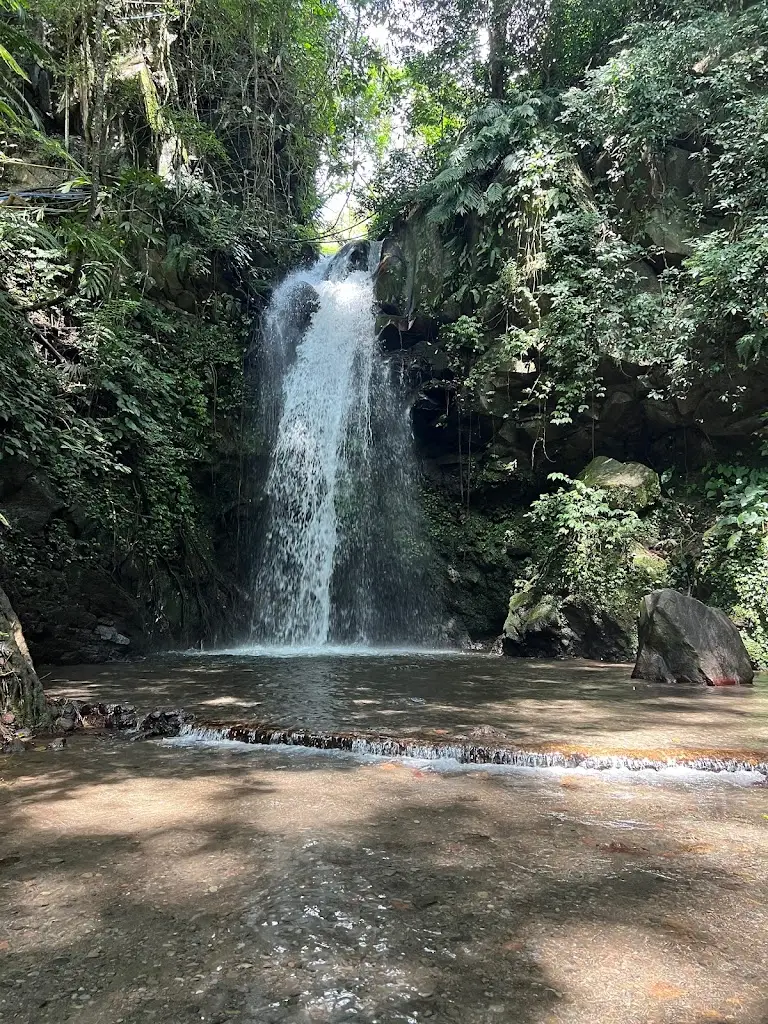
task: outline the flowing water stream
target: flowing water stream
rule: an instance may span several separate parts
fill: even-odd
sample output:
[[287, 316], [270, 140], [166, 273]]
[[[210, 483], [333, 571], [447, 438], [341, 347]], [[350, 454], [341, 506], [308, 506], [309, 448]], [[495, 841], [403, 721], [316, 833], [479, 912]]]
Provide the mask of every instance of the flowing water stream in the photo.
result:
[[434, 619], [428, 597], [427, 556], [419, 520], [409, 407], [404, 393], [380, 351], [376, 337], [372, 282], [378, 263], [378, 246], [357, 243], [307, 269], [292, 272], [276, 290], [264, 323], [263, 400], [271, 457], [266, 484], [266, 505], [254, 584], [253, 644], [317, 650], [329, 645], [424, 645], [434, 636]]

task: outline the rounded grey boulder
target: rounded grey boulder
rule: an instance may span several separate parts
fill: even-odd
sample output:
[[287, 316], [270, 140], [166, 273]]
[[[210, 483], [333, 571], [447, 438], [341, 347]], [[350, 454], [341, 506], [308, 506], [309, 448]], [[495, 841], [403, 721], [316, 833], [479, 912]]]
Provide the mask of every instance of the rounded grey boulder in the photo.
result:
[[671, 589], [653, 591], [643, 599], [640, 611], [638, 652], [632, 678], [667, 683], [688, 683], [713, 686], [752, 684], [753, 668], [737, 628], [724, 612]]

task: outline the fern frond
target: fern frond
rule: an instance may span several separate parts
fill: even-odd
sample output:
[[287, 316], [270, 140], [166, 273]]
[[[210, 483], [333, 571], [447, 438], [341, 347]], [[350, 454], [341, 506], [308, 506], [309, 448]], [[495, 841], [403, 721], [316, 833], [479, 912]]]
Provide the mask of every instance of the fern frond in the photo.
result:
[[466, 188], [461, 193], [458, 199], [456, 207], [456, 212], [463, 215], [470, 211], [478, 211], [483, 204], [483, 193], [475, 182], [470, 182]]
[[480, 126], [490, 124], [505, 112], [505, 105], [499, 101], [491, 101], [484, 106], [477, 109], [471, 116], [468, 123], [470, 127]]
[[464, 163], [460, 166], [451, 166], [446, 168], [437, 175], [434, 180], [434, 184], [439, 191], [444, 186], [456, 184], [461, 181], [472, 169], [467, 167]]
[[485, 194], [485, 201], [487, 206], [490, 207], [502, 200], [504, 196], [504, 189], [500, 182], [494, 181], [487, 187]]
[[[42, 47], [21, 28], [6, 17], [0, 19], [0, 116], [4, 116], [8, 122], [27, 117], [38, 127], [42, 125], [38, 114], [23, 94], [23, 87], [18, 84], [30, 81], [20, 62], [24, 56], [43, 64], [48, 58], [47, 51]], [[23, 15], [26, 6], [18, 0], [0, 0], [0, 11], [18, 19]]]

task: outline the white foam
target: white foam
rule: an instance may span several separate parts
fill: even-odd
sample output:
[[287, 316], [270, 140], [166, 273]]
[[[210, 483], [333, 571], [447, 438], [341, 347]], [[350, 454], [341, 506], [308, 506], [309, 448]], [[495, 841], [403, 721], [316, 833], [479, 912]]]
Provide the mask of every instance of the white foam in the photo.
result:
[[619, 766], [602, 769], [577, 767], [463, 763], [453, 757], [435, 758], [400, 757], [346, 750], [277, 744], [248, 744], [240, 741], [217, 738], [203, 730], [193, 730], [180, 736], [161, 740], [164, 745], [215, 750], [224, 749], [257, 756], [296, 758], [327, 758], [364, 764], [392, 763], [416, 770], [441, 774], [466, 774], [479, 773], [507, 777], [551, 779], [572, 776], [589, 777], [611, 782], [659, 785], [680, 785], [699, 788], [716, 785], [722, 785], [734, 788], [745, 788], [766, 783], [766, 775], [756, 770], [712, 771], [681, 766], [635, 769]]
[[221, 656], [288, 659], [297, 658], [331, 658], [424, 657], [442, 657], [481, 656], [479, 652], [448, 648], [444, 649], [419, 647], [317, 644], [304, 646], [274, 645], [247, 645], [206, 650], [191, 649], [180, 653], [190, 656]]

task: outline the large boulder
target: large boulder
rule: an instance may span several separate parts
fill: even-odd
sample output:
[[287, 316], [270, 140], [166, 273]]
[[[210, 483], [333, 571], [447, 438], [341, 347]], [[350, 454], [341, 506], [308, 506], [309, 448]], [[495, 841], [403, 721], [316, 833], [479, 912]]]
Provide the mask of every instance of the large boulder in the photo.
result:
[[615, 459], [599, 455], [591, 461], [578, 477], [589, 486], [604, 488], [620, 507], [642, 509], [656, 501], [660, 495], [660, 483], [658, 475], [650, 468], [640, 463], [634, 462], [623, 463]]
[[643, 598], [640, 613], [638, 652], [632, 678], [668, 683], [687, 683], [715, 686], [749, 684], [753, 682], [753, 668], [737, 628], [724, 612], [671, 589], [660, 589]]
[[628, 631], [608, 613], [603, 610], [589, 608], [582, 603], [548, 594], [538, 594], [533, 588], [514, 593], [511, 597], [501, 639], [501, 647], [504, 654], [514, 657], [545, 657], [550, 658], [579, 657], [611, 662], [625, 661], [629, 656], [632, 648]]
[[562, 648], [567, 646], [560, 614], [560, 602], [552, 595], [538, 595], [530, 588], [512, 594], [509, 601], [508, 612], [503, 629], [503, 647], [506, 653], [513, 654], [520, 653], [524, 655], [536, 650], [542, 651], [545, 655], [558, 654]]
[[379, 266], [375, 269], [374, 286], [374, 295], [381, 311], [392, 316], [405, 316], [408, 311], [408, 267], [400, 246], [394, 238], [388, 238], [383, 241]]

